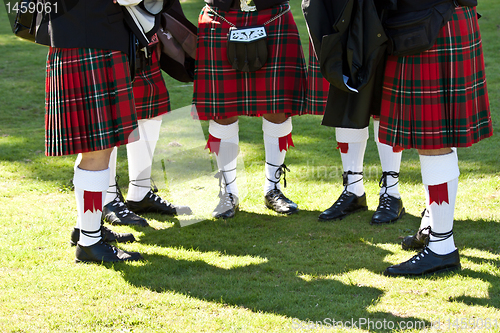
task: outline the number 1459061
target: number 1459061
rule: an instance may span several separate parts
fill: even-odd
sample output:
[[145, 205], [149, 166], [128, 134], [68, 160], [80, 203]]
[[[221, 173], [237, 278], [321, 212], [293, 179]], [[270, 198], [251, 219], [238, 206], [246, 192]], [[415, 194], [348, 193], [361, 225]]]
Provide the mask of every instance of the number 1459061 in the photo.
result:
[[13, 3], [10, 2], [6, 2], [6, 8], [8, 13], [19, 13], [24, 14], [29, 13], [33, 14], [34, 13], [50, 13], [52, 12], [57, 13], [58, 9], [58, 5], [57, 2], [52, 3], [48, 2], [42, 3], [44, 2], [32, 1], [17, 1]]

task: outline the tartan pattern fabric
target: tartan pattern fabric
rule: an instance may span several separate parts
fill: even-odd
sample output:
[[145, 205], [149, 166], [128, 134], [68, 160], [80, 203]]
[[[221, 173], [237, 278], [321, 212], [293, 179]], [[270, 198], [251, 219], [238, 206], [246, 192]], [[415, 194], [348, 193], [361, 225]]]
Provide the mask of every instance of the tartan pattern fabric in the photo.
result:
[[146, 66], [144, 70], [137, 72], [133, 84], [133, 92], [135, 100], [137, 119], [149, 119], [166, 113], [170, 111], [170, 103], [168, 91], [161, 73], [159, 65], [158, 53], [158, 49], [154, 48], [151, 58], [152, 63]]
[[[227, 36], [230, 25], [211, 13], [206, 6], [199, 16], [198, 43], [194, 84], [193, 106], [192, 114], [195, 119], [207, 120], [212, 119], [222, 119], [240, 115], [257, 116], [268, 113], [284, 113], [290, 116], [303, 114], [305, 110], [305, 96], [307, 88], [307, 75], [305, 61], [298, 31], [293, 15], [289, 12], [265, 26], [267, 32], [268, 56], [266, 64], [260, 69], [254, 72], [240, 72], [233, 69], [228, 61], [226, 48], [227, 42]], [[288, 8], [288, 4], [282, 4], [262, 11], [244, 12], [233, 10], [218, 13], [230, 22], [238, 27], [261, 25]]]
[[57, 156], [96, 151], [128, 143], [137, 140], [137, 131], [133, 132], [137, 125], [132, 85], [127, 57], [123, 52], [83, 48], [66, 49], [60, 48], [50, 48], [48, 53], [46, 73], [45, 122], [45, 144], [47, 156]]
[[443, 27], [433, 48], [420, 54], [406, 57], [389, 57], [386, 65], [381, 110], [379, 140], [383, 143], [393, 146], [400, 146], [406, 149], [412, 148], [423, 149], [437, 149], [447, 147], [467, 147], [492, 135], [492, 127], [486, 83], [481, 40], [475, 8], [469, 7], [457, 7], [452, 19]]
[[308, 88], [306, 98], [306, 109], [308, 114], [320, 115], [324, 115], [329, 89], [329, 83], [322, 75], [319, 62], [317, 59], [311, 42], [309, 44], [308, 80]]

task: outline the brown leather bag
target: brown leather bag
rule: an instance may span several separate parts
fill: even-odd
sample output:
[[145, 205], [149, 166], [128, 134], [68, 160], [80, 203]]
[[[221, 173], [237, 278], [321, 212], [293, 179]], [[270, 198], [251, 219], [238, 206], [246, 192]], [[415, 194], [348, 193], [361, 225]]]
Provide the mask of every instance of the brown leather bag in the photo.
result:
[[161, 69], [175, 79], [182, 82], [192, 82], [194, 78], [194, 64], [196, 55], [197, 39], [197, 29], [184, 15], [178, 1], [167, 11], [161, 14], [161, 21], [160, 28], [158, 32], [158, 36], [161, 46], [161, 50], [160, 63]]

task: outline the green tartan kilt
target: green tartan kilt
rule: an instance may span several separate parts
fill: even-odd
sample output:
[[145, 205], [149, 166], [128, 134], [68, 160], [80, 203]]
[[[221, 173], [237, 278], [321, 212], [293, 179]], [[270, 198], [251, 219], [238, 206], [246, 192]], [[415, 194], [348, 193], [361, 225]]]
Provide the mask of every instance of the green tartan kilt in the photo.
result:
[[436, 149], [448, 147], [467, 147], [492, 135], [492, 126], [486, 81], [481, 39], [475, 7], [457, 7], [452, 19], [443, 27], [433, 48], [417, 55], [402, 57], [389, 56], [386, 66], [382, 99], [379, 138], [381, 142], [393, 146], [399, 146], [405, 149], [415, 148], [420, 149]]
[[169, 94], [160, 70], [158, 56], [158, 51], [155, 47], [151, 57], [151, 64], [146, 66], [143, 70], [136, 73], [135, 79], [133, 85], [133, 91], [135, 102], [137, 118], [138, 120], [145, 119], [149, 119], [166, 113], [170, 111], [170, 105]]
[[83, 48], [66, 49], [62, 48], [49, 48], [46, 70], [46, 89], [45, 144], [47, 156], [58, 156], [90, 152], [110, 148], [138, 140], [138, 131], [133, 131], [137, 126], [137, 120], [132, 85], [127, 57], [123, 52]]

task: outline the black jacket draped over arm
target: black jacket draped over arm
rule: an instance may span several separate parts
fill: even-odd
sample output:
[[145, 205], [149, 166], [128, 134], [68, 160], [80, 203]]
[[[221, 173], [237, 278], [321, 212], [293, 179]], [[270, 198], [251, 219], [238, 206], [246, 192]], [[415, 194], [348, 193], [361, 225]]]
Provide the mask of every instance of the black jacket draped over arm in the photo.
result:
[[370, 114], [380, 115], [381, 92], [387, 44], [387, 40], [381, 21], [382, 5], [379, 0], [303, 0], [302, 7], [312, 42], [319, 61], [322, 74], [330, 83], [328, 100], [322, 124], [327, 126], [351, 128], [363, 128], [369, 125]]

